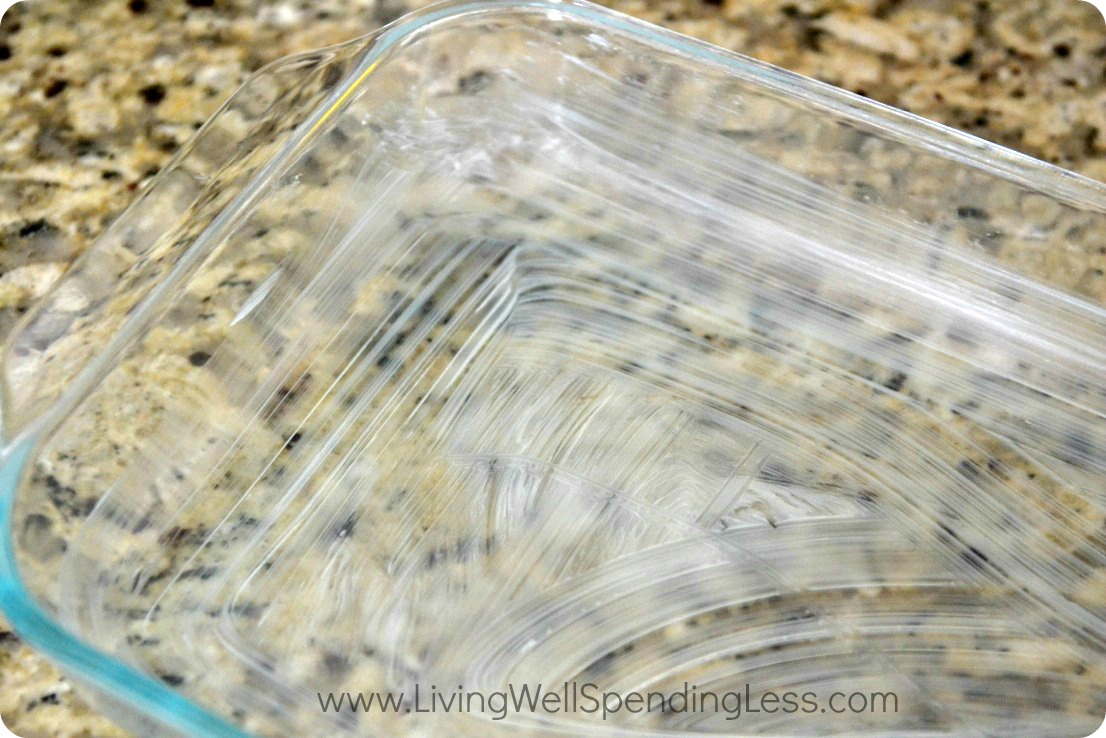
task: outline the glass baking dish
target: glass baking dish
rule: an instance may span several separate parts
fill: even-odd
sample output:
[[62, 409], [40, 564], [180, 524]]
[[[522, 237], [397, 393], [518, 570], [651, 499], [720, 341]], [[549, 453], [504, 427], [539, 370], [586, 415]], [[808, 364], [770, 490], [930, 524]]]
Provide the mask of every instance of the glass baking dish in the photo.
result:
[[[19, 633], [98, 695], [99, 705], [139, 735], [676, 735], [681, 733], [1086, 736], [1106, 711], [1106, 315], [1089, 266], [1106, 242], [1106, 192], [1101, 185], [939, 125], [582, 2], [488, 2], [434, 4], [358, 41], [280, 62], [254, 75], [18, 327], [3, 351], [2, 606]], [[500, 711], [495, 696], [540, 686], [558, 702]], [[396, 709], [325, 709], [345, 692], [401, 699]], [[588, 710], [586, 685], [621, 709]]]

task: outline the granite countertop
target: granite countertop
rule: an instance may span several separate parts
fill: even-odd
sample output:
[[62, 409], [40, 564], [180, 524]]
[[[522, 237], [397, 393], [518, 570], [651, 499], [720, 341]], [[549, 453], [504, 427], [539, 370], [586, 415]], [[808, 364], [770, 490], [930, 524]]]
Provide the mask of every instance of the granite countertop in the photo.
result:
[[[250, 72], [281, 56], [338, 42], [392, 20], [410, 7], [401, 0], [336, 0], [332, 2], [234, 2], [230, 0], [138, 0], [84, 4], [33, 0], [16, 5], [0, 24], [0, 188], [0, 329], [4, 334]], [[629, 0], [609, 3], [617, 9], [880, 100], [1099, 179], [1106, 179], [1106, 48], [1103, 19], [1090, 4], [1068, 0], [1053, 2], [902, 2], [867, 0], [734, 0], [711, 2]], [[82, 702], [80, 692], [0, 624], [0, 716], [21, 736], [112, 736], [124, 734]], [[1106, 254], [1089, 255], [1081, 293], [1106, 297]]]

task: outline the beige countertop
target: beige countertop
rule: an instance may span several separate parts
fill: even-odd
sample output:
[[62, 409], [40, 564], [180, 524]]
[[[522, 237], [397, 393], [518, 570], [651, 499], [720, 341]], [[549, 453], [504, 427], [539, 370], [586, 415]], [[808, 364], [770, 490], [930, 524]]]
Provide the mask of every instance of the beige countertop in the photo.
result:
[[[390, 21], [409, 7], [403, 0], [341, 0], [267, 3], [256, 0], [118, 0], [92, 4], [33, 0], [16, 5], [0, 23], [0, 308], [0, 332], [5, 332], [253, 69], [281, 56], [341, 41]], [[721, 2], [614, 0], [613, 7], [688, 34], [886, 102], [1101, 180], [1106, 178], [1106, 23], [1089, 4], [1072, 0], [998, 2], [858, 0], [725, 0]], [[80, 692], [0, 624], [0, 716], [21, 736], [111, 736], [123, 734], [81, 700]], [[1105, 252], [1088, 255], [1082, 293], [1106, 296]]]

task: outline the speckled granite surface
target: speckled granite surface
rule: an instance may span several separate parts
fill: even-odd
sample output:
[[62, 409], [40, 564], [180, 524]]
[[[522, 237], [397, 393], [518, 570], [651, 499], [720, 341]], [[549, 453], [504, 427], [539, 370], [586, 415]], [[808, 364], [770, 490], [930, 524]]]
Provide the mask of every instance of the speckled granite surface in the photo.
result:
[[[17, 5], [0, 24], [0, 326], [3, 331], [34, 301], [251, 70], [279, 56], [340, 41], [394, 18], [407, 7], [401, 2], [368, 0], [290, 3], [131, 0], [93, 5], [36, 1]], [[1092, 6], [1073, 0], [1010, 3], [733, 0], [719, 3], [671, 2], [614, 2], [618, 9], [919, 113], [1099, 179], [1106, 179], [1106, 120], [1106, 28]], [[64, 679], [0, 626], [0, 716], [22, 736], [109, 736], [122, 734], [86, 706]], [[1102, 281], [1106, 255], [1089, 256], [1087, 279]], [[1106, 294], [1101, 284], [1084, 293]]]

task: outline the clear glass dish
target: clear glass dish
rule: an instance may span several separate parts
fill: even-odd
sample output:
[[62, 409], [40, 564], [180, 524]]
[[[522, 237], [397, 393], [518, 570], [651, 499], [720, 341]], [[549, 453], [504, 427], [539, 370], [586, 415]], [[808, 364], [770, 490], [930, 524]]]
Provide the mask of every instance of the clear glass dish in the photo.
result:
[[[430, 7], [353, 43], [280, 62], [251, 79], [22, 323], [4, 348], [0, 604], [20, 634], [101, 696], [101, 706], [140, 735], [671, 735], [680, 733], [1084, 736], [1106, 713], [1106, 313], [1089, 286], [1087, 255], [1106, 244], [1106, 190], [1098, 184], [941, 126], [581, 2], [455, 2]], [[763, 701], [767, 693], [815, 696], [792, 710], [702, 710], [512, 711], [500, 717], [488, 694], [576, 682], [621, 695], [697, 691]], [[320, 694], [379, 691], [412, 698], [414, 688], [471, 694], [466, 711], [326, 713]], [[830, 697], [894, 693], [898, 710], [835, 713]]]

